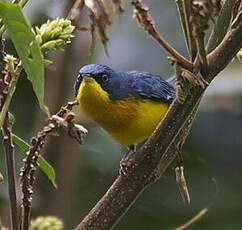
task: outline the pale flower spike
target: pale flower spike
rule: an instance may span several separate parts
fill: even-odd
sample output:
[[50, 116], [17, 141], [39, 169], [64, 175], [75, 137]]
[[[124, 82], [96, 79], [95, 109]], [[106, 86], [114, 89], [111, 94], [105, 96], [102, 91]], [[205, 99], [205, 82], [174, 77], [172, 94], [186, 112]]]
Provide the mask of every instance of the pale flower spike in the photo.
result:
[[51, 50], [62, 50], [62, 46], [71, 42], [69, 40], [75, 36], [71, 34], [75, 28], [75, 27], [71, 25], [71, 21], [70, 20], [61, 18], [61, 19], [58, 18], [52, 21], [49, 20], [45, 23], [39, 27], [36, 26], [33, 30], [34, 34], [36, 35], [36, 39], [39, 44], [43, 53]]

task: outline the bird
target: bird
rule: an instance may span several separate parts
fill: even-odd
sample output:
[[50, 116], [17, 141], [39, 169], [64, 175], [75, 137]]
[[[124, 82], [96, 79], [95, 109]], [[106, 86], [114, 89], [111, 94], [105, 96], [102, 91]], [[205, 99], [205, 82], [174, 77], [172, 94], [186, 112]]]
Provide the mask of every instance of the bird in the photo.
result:
[[75, 96], [81, 110], [86, 116], [95, 122], [100, 126], [117, 142], [127, 147], [132, 150], [136, 144], [141, 142], [149, 137], [155, 129], [166, 113], [175, 96], [175, 90], [172, 84], [175, 78], [173, 77], [166, 81], [159, 75], [147, 72], [132, 71], [130, 72], [118, 72], [105, 65], [99, 64], [89, 64], [80, 68], [75, 82]]

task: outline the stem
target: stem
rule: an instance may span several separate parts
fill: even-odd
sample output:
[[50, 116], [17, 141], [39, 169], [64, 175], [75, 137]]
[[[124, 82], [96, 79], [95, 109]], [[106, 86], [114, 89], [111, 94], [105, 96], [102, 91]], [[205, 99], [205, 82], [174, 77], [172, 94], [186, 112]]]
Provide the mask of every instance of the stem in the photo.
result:
[[29, 230], [30, 216], [31, 211], [31, 207], [27, 205], [28, 206], [24, 206], [22, 209], [21, 225], [21, 230]]
[[188, 35], [188, 41], [190, 53], [191, 59], [191, 61], [194, 61], [196, 57], [197, 51], [195, 39], [194, 39], [192, 31], [192, 24], [190, 23], [191, 9], [192, 0], [183, 0], [183, 4], [184, 12], [185, 16], [186, 28]]
[[15, 174], [15, 169], [14, 148], [12, 141], [11, 128], [11, 126], [7, 115], [4, 121], [2, 132], [3, 134], [3, 144], [6, 156], [7, 169], [8, 181], [8, 187], [10, 200], [11, 220], [11, 225], [13, 230], [18, 230], [18, 221], [17, 204]]
[[186, 42], [187, 48], [190, 54], [190, 57], [191, 61], [194, 61], [196, 56], [196, 44], [194, 39], [192, 35], [192, 28], [191, 23], [189, 23], [190, 14], [191, 10], [191, 0], [176, 0], [176, 2], [178, 10], [180, 17], [180, 19], [184, 33]]
[[152, 30], [148, 31], [148, 32], [154, 39], [155, 40], [174, 58], [184, 67], [190, 70], [192, 70], [193, 66], [194, 65], [190, 62], [178, 52], [158, 33], [156, 29]]
[[22, 65], [20, 65], [16, 68], [18, 68], [17, 73], [18, 74], [12, 74], [12, 79], [10, 85], [8, 89], [8, 93], [6, 98], [4, 104], [0, 113], [0, 127], [2, 127], [7, 113], [8, 111], [9, 106], [13, 95], [15, 91], [17, 82], [18, 80], [19, 75], [22, 69]]
[[209, 74], [208, 81], [212, 80], [213, 76], [217, 75], [221, 70], [225, 68], [228, 64], [234, 57], [242, 47], [242, 14], [239, 14], [233, 22], [231, 26], [231, 28], [227, 33], [222, 41], [207, 57], [209, 65], [208, 68]]
[[142, 0], [132, 0], [132, 4], [134, 5], [136, 11], [134, 11], [134, 16], [137, 20], [141, 27], [156, 41], [160, 44], [160, 46], [164, 48], [167, 52], [171, 54], [174, 59], [181, 65], [185, 68], [191, 71], [192, 71], [193, 67], [193, 64], [188, 60], [184, 57], [169, 44], [160, 34], [155, 26], [155, 22], [154, 21], [150, 16], [148, 12], [149, 12], [149, 8], [140, 1]]
[[191, 228], [191, 225], [197, 222], [203, 218], [206, 214], [208, 211], [208, 210], [209, 209], [205, 208], [203, 209], [191, 219], [186, 223], [181, 226], [178, 227], [172, 230], [184, 230], [189, 228], [190, 226]]
[[180, 19], [180, 20], [182, 27], [185, 38], [185, 40], [188, 52], [189, 52], [190, 48], [189, 47], [188, 37], [188, 33], [186, 25], [187, 23], [186, 24], [187, 19], [186, 21], [186, 16], [184, 12], [183, 4], [183, 0], [176, 0], [175, 2], [176, 4]]

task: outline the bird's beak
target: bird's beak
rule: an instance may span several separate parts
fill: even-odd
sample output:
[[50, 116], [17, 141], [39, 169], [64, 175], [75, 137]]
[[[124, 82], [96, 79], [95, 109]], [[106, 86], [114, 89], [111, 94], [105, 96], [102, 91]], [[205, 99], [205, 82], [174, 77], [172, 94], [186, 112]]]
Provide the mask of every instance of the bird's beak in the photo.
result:
[[88, 83], [93, 82], [95, 81], [93, 77], [90, 75], [82, 75], [84, 82]]

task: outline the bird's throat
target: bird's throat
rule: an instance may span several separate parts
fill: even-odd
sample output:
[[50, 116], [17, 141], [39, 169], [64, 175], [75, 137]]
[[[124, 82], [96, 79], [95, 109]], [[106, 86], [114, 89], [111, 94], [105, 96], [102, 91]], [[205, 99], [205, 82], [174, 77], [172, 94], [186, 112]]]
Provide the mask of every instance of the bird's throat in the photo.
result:
[[78, 92], [77, 99], [80, 105], [82, 111], [90, 118], [96, 122], [108, 132], [119, 131], [128, 126], [133, 119], [133, 116], [136, 111], [134, 104], [130, 102], [126, 101], [114, 101], [110, 100], [108, 93], [102, 89], [100, 85], [96, 82], [82, 82]]
[[104, 108], [107, 104], [109, 101], [109, 97], [107, 93], [101, 87], [96, 81], [83, 81], [80, 86], [78, 92], [77, 99], [84, 113], [92, 119], [96, 121], [96, 120], [99, 116], [100, 110]]

